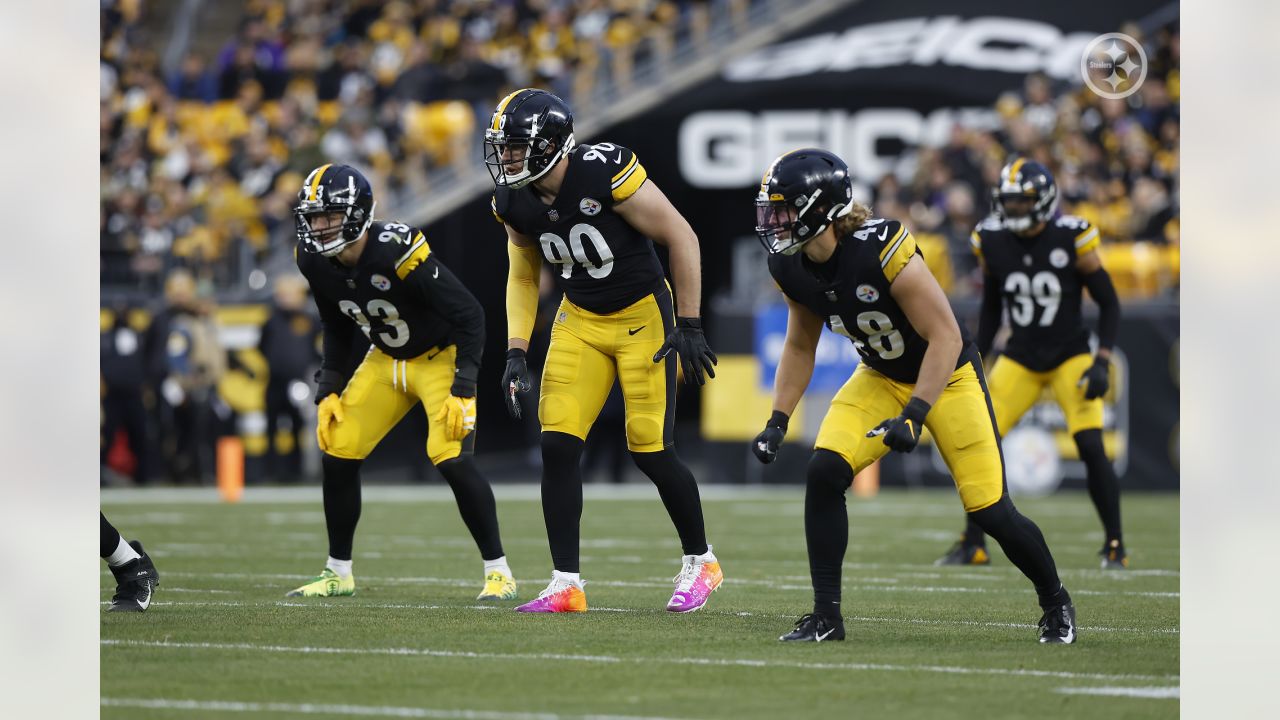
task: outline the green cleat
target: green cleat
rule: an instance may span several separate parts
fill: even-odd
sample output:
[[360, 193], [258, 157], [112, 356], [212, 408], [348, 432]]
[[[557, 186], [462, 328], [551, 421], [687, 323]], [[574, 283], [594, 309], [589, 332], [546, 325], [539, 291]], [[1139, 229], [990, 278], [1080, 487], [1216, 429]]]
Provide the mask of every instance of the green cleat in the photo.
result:
[[285, 597], [325, 597], [352, 596], [355, 592], [355, 584], [353, 574], [342, 578], [329, 568], [325, 568], [320, 575], [307, 583], [287, 593]]
[[517, 596], [517, 585], [513, 577], [498, 570], [494, 570], [485, 575], [485, 585], [476, 600], [514, 600]]

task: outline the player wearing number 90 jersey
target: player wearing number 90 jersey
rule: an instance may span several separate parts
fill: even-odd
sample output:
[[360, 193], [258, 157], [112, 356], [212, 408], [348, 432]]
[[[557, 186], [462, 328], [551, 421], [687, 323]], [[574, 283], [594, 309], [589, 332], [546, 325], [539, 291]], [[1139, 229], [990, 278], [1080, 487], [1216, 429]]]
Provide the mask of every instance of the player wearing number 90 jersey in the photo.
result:
[[[423, 232], [406, 224], [373, 220], [374, 201], [369, 183], [356, 169], [343, 165], [324, 165], [314, 170], [304, 182], [295, 211], [298, 238], [297, 265], [311, 286], [323, 325], [323, 357], [316, 396], [319, 407], [317, 437], [323, 453], [324, 504], [330, 547], [325, 573], [289, 594], [304, 596], [350, 595], [354, 590], [351, 567], [353, 537], [360, 510], [359, 468], [362, 461], [407, 412], [421, 403], [428, 418], [427, 454], [452, 487], [463, 517], [485, 560], [485, 599], [513, 599], [516, 586], [503, 555], [492, 491], [473, 463], [476, 381], [484, 339], [484, 314], [479, 302], [435, 257]], [[346, 374], [357, 327], [372, 345], [350, 378]]]
[[[633, 152], [615, 144], [575, 145], [572, 110], [558, 97], [538, 89], [522, 89], [502, 98], [485, 133], [486, 163], [496, 185], [491, 210], [507, 231], [510, 263], [507, 294], [508, 362], [502, 385], [512, 417], [521, 417], [520, 393], [531, 388], [525, 358], [537, 303], [541, 257], [547, 260], [564, 295], [554, 323], [538, 402], [543, 460], [542, 501], [554, 568], [551, 582], [539, 598], [518, 609], [527, 612], [581, 611], [587, 609], [579, 571], [579, 521], [582, 510], [580, 462], [583, 444], [615, 381], [620, 382], [625, 405], [627, 442], [636, 463], [656, 485], [680, 538], [685, 555], [667, 610], [684, 613], [700, 608], [722, 579], [719, 564], [706, 541], [698, 488], [691, 473], [675, 454], [673, 438], [677, 360], [683, 364], [686, 382], [704, 382], [704, 374], [714, 377], [715, 356], [708, 347], [700, 323], [700, 255], [694, 231], [651, 180]], [[668, 246], [676, 289], [676, 307], [652, 243]]]
[[[1098, 229], [1079, 217], [1057, 214], [1057, 188], [1051, 173], [1039, 163], [1016, 157], [1002, 169], [1000, 185], [992, 190], [993, 214], [978, 225], [971, 236], [972, 249], [982, 265], [985, 287], [980, 315], [978, 345], [982, 356], [990, 359], [1003, 308], [1008, 307], [1011, 334], [991, 370], [992, 399], [1000, 432], [1007, 433], [1048, 388], [1052, 389], [1087, 472], [1088, 489], [1106, 533], [1100, 561], [1103, 569], [1122, 569], [1128, 565], [1122, 538], [1118, 479], [1106, 455], [1102, 438], [1103, 400], [1109, 387], [1110, 354], [1116, 338], [1120, 313], [1119, 299], [1097, 251], [1101, 241]], [[942, 564], [983, 564], [988, 561], [982, 530], [969, 523], [961, 539], [938, 562]], [[1100, 307], [1097, 354], [1090, 354], [1089, 331], [1081, 317], [1085, 287]]]
[[819, 149], [800, 149], [779, 157], [765, 172], [756, 201], [757, 232], [769, 255], [769, 270], [784, 294], [789, 308], [787, 333], [776, 376], [774, 412], [751, 448], [762, 462], [772, 462], [783, 439], [790, 416], [808, 384], [823, 323], [852, 340], [863, 360], [835, 397], [821, 425], [807, 473], [805, 522], [815, 609], [801, 618], [783, 641], [843, 640], [840, 577], [849, 531], [843, 496], [855, 474], [890, 450], [911, 452], [927, 426], [954, 479], [968, 515], [998, 541], [1012, 560], [1035, 585], [1041, 606], [1040, 641], [1071, 643], [1074, 639], [1074, 609], [1038, 527], [1018, 512], [1007, 495], [998, 436], [978, 355], [960, 328], [944, 294], [924, 262], [909, 231], [899, 221], [870, 218], [870, 211], [854, 201], [847, 163], [833, 154]]

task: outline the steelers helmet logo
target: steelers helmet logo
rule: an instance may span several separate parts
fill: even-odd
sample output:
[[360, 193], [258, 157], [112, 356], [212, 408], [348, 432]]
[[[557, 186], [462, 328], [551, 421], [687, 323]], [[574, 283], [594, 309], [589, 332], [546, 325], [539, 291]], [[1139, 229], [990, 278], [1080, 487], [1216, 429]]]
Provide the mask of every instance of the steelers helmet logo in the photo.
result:
[[371, 278], [371, 284], [377, 289], [384, 292], [390, 289], [391, 284], [388, 278], [380, 274], [374, 274]]
[[857, 298], [863, 302], [868, 303], [874, 303], [879, 299], [880, 295], [876, 288], [867, 284], [862, 284], [857, 287], [855, 293]]
[[599, 213], [602, 208], [601, 202], [589, 197], [581, 199], [579, 206], [581, 212], [588, 216], [593, 216]]

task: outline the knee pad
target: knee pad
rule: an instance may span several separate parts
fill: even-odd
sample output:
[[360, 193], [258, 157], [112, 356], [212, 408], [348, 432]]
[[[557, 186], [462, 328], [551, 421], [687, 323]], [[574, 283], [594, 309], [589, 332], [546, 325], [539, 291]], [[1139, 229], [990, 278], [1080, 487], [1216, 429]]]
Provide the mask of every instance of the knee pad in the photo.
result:
[[827, 493], [843, 494], [851, 486], [853, 479], [853, 471], [851, 466], [838, 454], [830, 450], [818, 449], [813, 454], [808, 464], [806, 473], [808, 489]]

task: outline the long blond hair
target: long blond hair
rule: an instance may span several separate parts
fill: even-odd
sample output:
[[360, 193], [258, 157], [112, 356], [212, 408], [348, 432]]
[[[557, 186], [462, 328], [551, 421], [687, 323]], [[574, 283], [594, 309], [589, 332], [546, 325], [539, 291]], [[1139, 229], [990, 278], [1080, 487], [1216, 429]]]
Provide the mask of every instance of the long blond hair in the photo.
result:
[[846, 237], [865, 223], [873, 215], [870, 207], [851, 199], [849, 212], [834, 219], [833, 227], [837, 240]]

